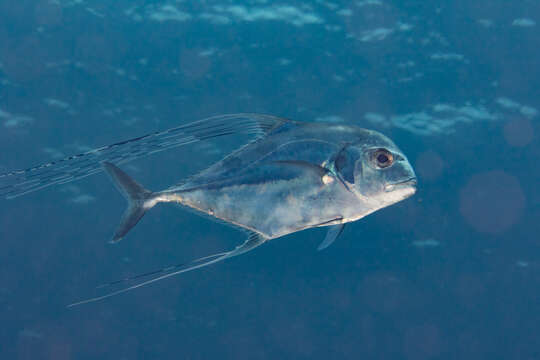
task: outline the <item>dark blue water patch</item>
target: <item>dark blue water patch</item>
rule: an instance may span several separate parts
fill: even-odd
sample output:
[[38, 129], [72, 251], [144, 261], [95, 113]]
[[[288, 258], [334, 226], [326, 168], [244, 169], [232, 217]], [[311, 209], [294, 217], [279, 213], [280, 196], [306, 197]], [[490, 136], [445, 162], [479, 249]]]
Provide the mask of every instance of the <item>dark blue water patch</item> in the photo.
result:
[[[27, 116], [34, 120], [10, 128], [0, 116], [0, 171], [30, 166], [49, 160], [61, 152], [65, 155], [220, 113], [256, 110], [309, 121], [330, 116], [385, 132], [402, 148], [419, 174], [419, 189], [414, 197], [348, 226], [333, 246], [320, 253], [315, 250], [324, 237], [324, 229], [315, 229], [272, 241], [248, 255], [75, 311], [66, 311], [64, 305], [93, 294], [95, 285], [236, 246], [244, 235], [173, 206], [161, 206], [152, 210], [123, 242], [114, 247], [107, 244], [126, 204], [104, 174], [3, 203], [0, 221], [2, 231], [0, 304], [4, 324], [0, 332], [0, 354], [5, 358], [215, 358], [377, 358], [381, 359], [532, 358], [539, 357], [537, 313], [538, 263], [538, 199], [536, 163], [539, 154], [537, 116], [520, 107], [539, 108], [537, 92], [538, 39], [535, 26], [512, 26], [515, 19], [537, 20], [538, 5], [530, 2], [514, 6], [505, 2], [394, 2], [360, 6], [350, 3], [323, 4], [287, 3], [298, 10], [316, 13], [325, 23], [297, 26], [282, 20], [244, 21], [232, 16], [229, 25], [215, 25], [194, 15], [234, 2], [188, 2], [173, 4], [194, 17], [189, 21], [152, 22], [140, 7], [141, 22], [125, 14], [127, 8], [141, 4], [122, 2], [75, 5], [27, 1], [0, 6], [0, 82], [0, 109], [14, 116]], [[125, 168], [142, 183], [156, 189], [196, 171], [217, 156], [208, 148], [150, 157]], [[435, 120], [453, 118], [466, 105], [498, 118], [455, 122], [447, 131], [422, 135], [391, 122], [394, 116], [426, 112]], [[383, 40], [361, 41], [362, 35], [378, 28], [394, 29]], [[366, 111], [384, 115], [385, 122], [376, 125], [363, 118]], [[454, 112], [436, 113], [435, 104], [451, 105]], [[510, 98], [518, 107], [504, 108], [496, 100]], [[508, 214], [492, 228], [484, 226], [500, 214]], [[242, 3], [249, 10], [273, 5]], [[521, 191], [523, 204], [506, 195]], [[350, 16], [336, 13], [347, 7], [353, 12]], [[412, 27], [405, 31], [398, 30], [398, 22]]]

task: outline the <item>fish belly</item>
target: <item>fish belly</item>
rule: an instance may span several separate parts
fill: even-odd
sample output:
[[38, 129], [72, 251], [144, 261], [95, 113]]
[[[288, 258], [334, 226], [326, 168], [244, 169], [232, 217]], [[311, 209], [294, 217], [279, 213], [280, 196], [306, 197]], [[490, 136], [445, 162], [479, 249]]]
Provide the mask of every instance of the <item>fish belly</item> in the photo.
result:
[[321, 204], [332, 204], [325, 200], [326, 192], [320, 190], [320, 186], [308, 186], [311, 184], [300, 184], [289, 181], [277, 181], [272, 183], [251, 185], [244, 184], [214, 189], [201, 189], [184, 192], [178, 195], [180, 203], [231, 224], [257, 232], [269, 239], [278, 237], [310, 227], [336, 217], [337, 208], [329, 208]]

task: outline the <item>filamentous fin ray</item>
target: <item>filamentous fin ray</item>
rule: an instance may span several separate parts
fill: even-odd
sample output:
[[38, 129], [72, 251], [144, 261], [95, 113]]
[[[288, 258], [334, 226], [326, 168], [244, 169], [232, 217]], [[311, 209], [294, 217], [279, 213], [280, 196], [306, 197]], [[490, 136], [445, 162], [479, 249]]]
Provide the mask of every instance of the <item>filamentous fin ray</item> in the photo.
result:
[[185, 265], [188, 267], [181, 269], [172, 271], [149, 280], [100, 296], [76, 302], [68, 305], [67, 307], [69, 308], [106, 299], [156, 282], [173, 276], [200, 268], [225, 260], [225, 259], [240, 255], [249, 251], [264, 243], [268, 239], [254, 232], [250, 232], [245, 242], [234, 249], [230, 251], [216, 254], [200, 258], [192, 261]]
[[121, 164], [158, 152], [176, 147], [227, 135], [238, 134], [252, 134], [257, 139], [289, 121], [278, 117], [266, 115], [245, 113], [215, 116], [166, 130], [152, 133], [95, 149], [58, 160], [25, 169], [12, 171], [0, 174], [0, 197], [11, 199], [56, 184], [71, 182], [102, 171], [102, 163], [107, 162], [115, 164]]
[[146, 277], [159, 274], [163, 274], [168, 273], [172, 271], [191, 264], [197, 261], [202, 261], [210, 258], [222, 256], [228, 252], [223, 252], [203, 257], [187, 263], [181, 263], [174, 265], [167, 266], [159, 269], [150, 271], [132, 276], [127, 277], [99, 285], [95, 288], [99, 289], [117, 285], [123, 283], [132, 281]]

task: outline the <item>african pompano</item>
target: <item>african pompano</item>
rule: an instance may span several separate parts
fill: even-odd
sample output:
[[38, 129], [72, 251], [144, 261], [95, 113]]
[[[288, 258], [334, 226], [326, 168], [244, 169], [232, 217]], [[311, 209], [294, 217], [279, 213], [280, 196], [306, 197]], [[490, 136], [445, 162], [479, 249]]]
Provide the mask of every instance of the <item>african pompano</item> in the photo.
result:
[[[326, 248], [340, 235], [346, 223], [355, 221], [375, 211], [400, 201], [414, 194], [416, 190], [416, 176], [405, 155], [391, 140], [378, 132], [344, 124], [299, 122], [266, 115], [250, 114], [235, 114], [214, 117], [99, 148], [88, 152], [28, 169], [0, 174], [0, 195], [12, 198], [54, 184], [70, 182], [105, 169], [127, 200], [128, 207], [112, 241], [116, 242], [123, 238], [150, 208], [161, 202], [173, 202], [196, 210], [246, 231], [249, 237], [243, 244], [230, 251], [212, 255], [175, 267], [153, 272], [157, 277], [130, 287], [99, 297], [79, 302], [73, 305], [99, 300], [164, 278], [208, 265], [249, 251], [268, 240], [309, 228], [327, 226], [329, 230], [319, 249]], [[240, 133], [256, 135], [253, 140], [203, 171], [165, 190], [153, 192], [144, 188], [116, 166], [143, 156], [174, 147], [218, 137]]]

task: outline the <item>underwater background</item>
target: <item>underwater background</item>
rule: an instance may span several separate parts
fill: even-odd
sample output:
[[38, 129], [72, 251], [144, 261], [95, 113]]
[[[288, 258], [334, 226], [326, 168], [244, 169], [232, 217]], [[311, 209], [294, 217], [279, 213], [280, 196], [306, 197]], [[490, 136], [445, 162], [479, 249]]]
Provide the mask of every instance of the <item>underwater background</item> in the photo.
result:
[[[174, 206], [161, 205], [152, 210], [120, 244], [108, 244], [126, 204], [104, 173], [11, 200], [0, 200], [0, 359], [540, 359], [540, 148], [539, 144], [540, 72], [540, 2], [531, 0], [436, 0], [280, 1], [0, 0], [0, 173], [26, 167], [217, 114], [240, 112], [266, 113], [303, 121], [345, 122], [380, 131], [392, 138], [410, 159], [420, 180], [417, 195], [349, 225], [335, 244], [320, 253], [316, 251], [326, 229], [312, 229], [274, 240], [246, 255], [93, 304], [67, 309], [66, 304], [99, 294], [96, 285], [231, 248], [245, 239], [242, 233]], [[229, 139], [170, 150], [122, 166], [149, 189], [160, 190], [211, 164], [240, 143]]]

